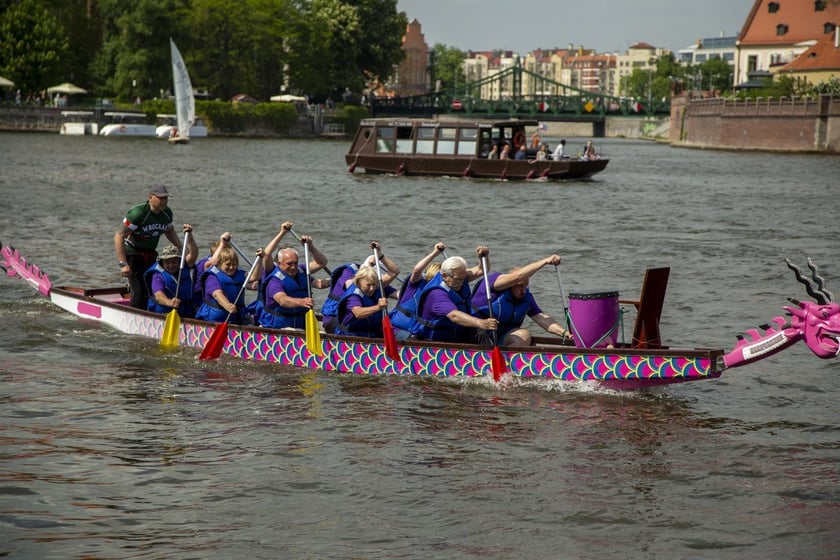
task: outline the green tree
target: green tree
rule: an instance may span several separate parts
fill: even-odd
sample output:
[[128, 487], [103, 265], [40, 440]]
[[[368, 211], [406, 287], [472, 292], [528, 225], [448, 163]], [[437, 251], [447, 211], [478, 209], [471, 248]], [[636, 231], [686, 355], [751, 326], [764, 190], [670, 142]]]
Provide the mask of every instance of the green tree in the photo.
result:
[[[103, 20], [103, 44], [90, 70], [97, 81], [101, 93], [128, 98], [138, 97], [145, 98], [158, 97], [162, 91], [171, 90], [172, 84], [171, 59], [169, 49], [169, 38], [173, 37], [176, 41], [185, 34], [182, 22], [187, 11], [187, 0], [139, 0], [129, 3], [118, 0], [102, 0], [100, 4]], [[184, 45], [179, 43], [179, 49], [184, 51]]]
[[9, 6], [0, 16], [0, 58], [0, 74], [11, 78], [24, 94], [39, 91], [57, 82], [71, 79], [73, 75], [65, 73], [63, 64], [69, 48], [69, 42], [65, 31], [60, 23], [43, 4], [36, 0], [22, 0]]
[[432, 47], [432, 56], [434, 63], [434, 76], [435, 80], [440, 82], [441, 91], [455, 91], [467, 84], [464, 75], [463, 66], [465, 55], [463, 51], [453, 47], [447, 47], [445, 44], [437, 43]]
[[675, 60], [671, 53], [659, 56], [654, 62], [654, 67], [649, 69], [636, 68], [632, 73], [621, 80], [620, 89], [622, 95], [637, 99], [644, 104], [646, 102], [655, 104], [671, 98], [671, 83], [682, 75], [683, 69]]
[[70, 47], [62, 56], [62, 65], [69, 80], [76, 84], [89, 89], [96, 86], [90, 72], [91, 65], [101, 47], [102, 37], [102, 23], [97, 3], [89, 0], [42, 0], [47, 9], [57, 18], [66, 32]]
[[703, 86], [701, 89], [706, 90], [713, 90], [721, 92], [726, 92], [732, 90], [733, 69], [726, 61], [721, 58], [711, 58], [698, 65], [698, 69], [700, 73]]
[[405, 15], [396, 11], [396, 0], [314, 0], [310, 2], [298, 0], [299, 16], [295, 33], [289, 35], [290, 86], [300, 92], [304, 92], [319, 101], [329, 97], [337, 99], [349, 92], [355, 95], [363, 91], [370, 82], [384, 81], [392, 74], [404, 55], [400, 47], [407, 23]]

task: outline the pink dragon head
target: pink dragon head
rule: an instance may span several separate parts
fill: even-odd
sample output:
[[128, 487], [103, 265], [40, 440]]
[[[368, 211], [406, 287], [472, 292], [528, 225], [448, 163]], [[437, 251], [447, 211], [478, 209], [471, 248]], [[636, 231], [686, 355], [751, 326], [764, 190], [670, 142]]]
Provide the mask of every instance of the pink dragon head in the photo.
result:
[[833, 294], [826, 289], [823, 277], [818, 274], [817, 267], [808, 258], [808, 264], [813, 282], [803, 276], [799, 268], [786, 259], [787, 266], [795, 273], [797, 280], [805, 286], [808, 294], [815, 299], [816, 303], [808, 301], [800, 302], [791, 298], [787, 298], [798, 307], [784, 307], [791, 315], [791, 326], [798, 331], [802, 339], [811, 351], [820, 358], [832, 358], [840, 355], [840, 305], [834, 302]]
[[805, 286], [808, 293], [817, 302], [802, 302], [788, 297], [793, 306], [784, 307], [791, 319], [776, 317], [768, 324], [762, 325], [757, 329], [749, 329], [738, 341], [734, 348], [723, 356], [724, 365], [729, 368], [745, 365], [765, 358], [781, 351], [802, 340], [814, 354], [821, 358], [832, 358], [840, 355], [840, 305], [834, 302], [833, 295], [825, 287], [825, 280], [817, 273], [817, 267], [808, 258], [808, 266], [811, 271], [811, 280], [804, 277], [798, 267], [786, 260], [787, 265], [796, 275], [797, 280]]

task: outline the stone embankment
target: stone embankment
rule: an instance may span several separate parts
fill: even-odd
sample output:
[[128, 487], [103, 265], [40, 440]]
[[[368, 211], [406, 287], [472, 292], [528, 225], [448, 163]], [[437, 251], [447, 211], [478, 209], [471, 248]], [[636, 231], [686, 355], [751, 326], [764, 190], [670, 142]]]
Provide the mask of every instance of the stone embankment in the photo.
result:
[[692, 99], [686, 96], [679, 96], [672, 99], [669, 141], [673, 146], [733, 150], [751, 150], [814, 153], [840, 153], [840, 98], [829, 96], [790, 98], [769, 98], [749, 100], [737, 100], [724, 98]]

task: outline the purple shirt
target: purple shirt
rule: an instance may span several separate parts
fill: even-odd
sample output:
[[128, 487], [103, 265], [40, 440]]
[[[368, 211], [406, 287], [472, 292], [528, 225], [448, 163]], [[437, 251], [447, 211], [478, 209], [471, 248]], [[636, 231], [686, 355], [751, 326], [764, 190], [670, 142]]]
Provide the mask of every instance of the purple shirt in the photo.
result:
[[221, 284], [215, 274], [208, 274], [204, 284], [205, 296], [212, 298], [213, 293], [218, 290], [222, 290]]
[[425, 286], [426, 281], [423, 277], [415, 283], [409, 283], [405, 285], [402, 295], [399, 300], [399, 303], [403, 303], [407, 301], [411, 300], [421, 287], [421, 286]]
[[447, 316], [452, 310], [459, 310], [444, 290], [438, 289], [434, 289], [427, 294], [421, 313], [421, 317], [426, 320]]
[[[482, 278], [479, 283], [471, 300], [471, 304], [473, 308], [480, 308], [487, 305], [486, 289], [484, 285], [484, 278]], [[493, 286], [502, 273], [500, 272], [489, 272], [488, 276], [490, 280], [491, 292], [492, 294], [497, 296], [501, 292], [493, 288]]]
[[[286, 293], [285, 287], [282, 281], [275, 276], [272, 276], [266, 287], [266, 297], [265, 301], [268, 302], [274, 300], [274, 296], [278, 293]], [[304, 265], [298, 265], [298, 274], [303, 274], [305, 279], [306, 272]], [[272, 269], [272, 274], [275, 269]]]
[[[362, 302], [361, 296], [355, 293], [347, 297], [346, 308], [347, 312], [342, 320], [342, 324], [347, 325], [355, 319], [355, 317], [352, 313], [352, 309], [359, 307], [365, 307]], [[385, 287], [386, 296], [394, 293], [396, 290], [389, 285]], [[374, 298], [378, 299], [375, 292]]]
[[[472, 298], [471, 303], [472, 307], [477, 309], [487, 305], [486, 289], [484, 285], [484, 279], [482, 279], [479, 284]], [[529, 301], [529, 309], [527, 314], [530, 318], [543, 312], [539, 307], [530, 291], [526, 291], [525, 299]], [[502, 273], [500, 272], [490, 272], [488, 275], [491, 285], [491, 294], [494, 300], [498, 296], [505, 290], [496, 290], [493, 286]]]
[[347, 267], [342, 272], [330, 293], [333, 296], [339, 300], [346, 290], [348, 286], [347, 282], [353, 279], [355, 272], [351, 267]]

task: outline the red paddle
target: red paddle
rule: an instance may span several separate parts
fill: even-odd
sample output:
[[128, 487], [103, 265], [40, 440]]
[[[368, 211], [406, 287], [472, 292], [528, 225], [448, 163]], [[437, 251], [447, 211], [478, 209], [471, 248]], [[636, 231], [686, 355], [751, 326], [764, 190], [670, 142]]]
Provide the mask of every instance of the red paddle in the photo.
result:
[[[491, 365], [494, 382], [498, 382], [503, 374], [508, 371], [506, 363], [498, 345], [497, 336], [497, 332], [494, 330], [489, 333], [494, 346], [491, 355]], [[488, 275], [487, 261], [486, 256], [482, 256], [481, 261], [488, 306], [489, 318], [493, 318], [491, 294]]]
[[[232, 314], [229, 312], [224, 322], [219, 324], [214, 330], [199, 357], [199, 360], [212, 360], [217, 359], [220, 355], [224, 345], [227, 340], [228, 323]], [[243, 293], [250, 277], [253, 273], [256, 266], [260, 263], [260, 259], [256, 258], [253, 263], [249, 272], [236, 298], [233, 303], [239, 300]]]
[[[397, 363], [401, 363], [400, 355], [395, 336], [388, 314], [387, 304], [382, 315], [382, 327], [386, 353], [391, 359]], [[374, 262], [373, 266], [376, 271], [378, 280], [381, 297], [386, 297], [382, 281], [381, 271], [379, 267], [379, 256], [378, 249], [373, 245]]]

